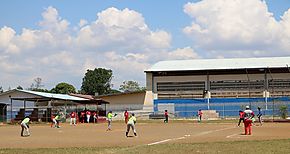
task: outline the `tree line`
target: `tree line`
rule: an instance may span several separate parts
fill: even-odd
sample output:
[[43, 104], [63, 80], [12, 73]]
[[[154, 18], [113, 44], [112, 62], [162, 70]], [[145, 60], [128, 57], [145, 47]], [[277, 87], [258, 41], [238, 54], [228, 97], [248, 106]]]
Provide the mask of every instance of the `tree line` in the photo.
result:
[[[50, 90], [43, 88], [45, 86], [42, 84], [42, 80], [39, 76], [32, 81], [34, 81], [29, 88], [26, 88], [29, 90], [42, 92], [55, 93], [63, 94], [76, 93], [91, 95], [101, 95], [117, 93], [125, 92], [144, 91], [145, 91], [145, 87], [140, 87], [139, 83], [135, 81], [124, 81], [117, 91], [117, 89], [112, 89], [112, 86], [111, 81], [113, 77], [113, 73], [112, 70], [108, 69], [100, 68], [96, 68], [93, 70], [88, 69], [83, 78], [82, 81], [81, 89], [77, 90], [74, 86], [68, 83], [63, 82], [59, 83], [53, 88]], [[0, 93], [4, 92], [3, 88], [0, 85]], [[15, 89], [19, 89], [23, 90], [24, 89], [20, 86], [19, 86]]]

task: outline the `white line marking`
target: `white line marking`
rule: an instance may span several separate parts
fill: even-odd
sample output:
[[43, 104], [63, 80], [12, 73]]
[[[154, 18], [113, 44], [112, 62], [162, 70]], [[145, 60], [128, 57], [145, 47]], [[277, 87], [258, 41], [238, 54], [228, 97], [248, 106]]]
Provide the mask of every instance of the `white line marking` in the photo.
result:
[[163, 140], [161, 141], [155, 142], [148, 144], [149, 146], [152, 145], [158, 144], [170, 141], [171, 140], [173, 139], [165, 139], [167, 140]]
[[235, 136], [239, 134], [234, 134], [226, 136], [226, 138], [230, 138]]
[[[173, 140], [179, 140], [187, 138], [185, 137], [189, 137], [192, 135], [185, 135], [182, 137], [167, 139], [155, 142], [147, 144], [148, 146], [162, 143], [167, 142]], [[227, 127], [229, 128], [225, 128], [214, 130], [203, 132], [200, 133], [193, 136], [199, 136], [209, 134], [215, 132], [226, 130], [236, 128], [234, 127]]]
[[[178, 137], [180, 138], [176, 138], [176, 140], [184, 139], [186, 137]], [[175, 140], [174, 138], [173, 140]]]
[[236, 128], [234, 127], [227, 127], [229, 128], [225, 128], [214, 130], [203, 132], [200, 133], [195, 135], [196, 136], [200, 136], [208, 134], [215, 132], [226, 130]]

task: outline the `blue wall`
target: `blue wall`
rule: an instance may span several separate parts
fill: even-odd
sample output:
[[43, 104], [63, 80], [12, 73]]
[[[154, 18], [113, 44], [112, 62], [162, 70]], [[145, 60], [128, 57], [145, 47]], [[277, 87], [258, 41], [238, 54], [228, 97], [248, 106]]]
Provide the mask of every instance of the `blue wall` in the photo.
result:
[[174, 105], [174, 114], [178, 117], [191, 117], [196, 116], [197, 112], [199, 109], [203, 110], [207, 110], [208, 108], [208, 102], [209, 100], [210, 110], [215, 110], [219, 113], [220, 117], [233, 116], [238, 116], [238, 111], [240, 110], [244, 110], [244, 107], [247, 105], [251, 106], [251, 109], [255, 112], [257, 112], [257, 108], [258, 106], [262, 108], [262, 111], [264, 115], [273, 115], [273, 114], [278, 116], [279, 112], [279, 106], [284, 105], [288, 106], [288, 113], [290, 113], [290, 98], [288, 97], [278, 97], [276, 98], [268, 98], [267, 101], [267, 106], [266, 103], [265, 98], [222, 98], [200, 99], [170, 99], [154, 100], [154, 112], [165, 112], [159, 110], [158, 107], [159, 104], [163, 105], [162, 109], [164, 109], [164, 105], [169, 104]]

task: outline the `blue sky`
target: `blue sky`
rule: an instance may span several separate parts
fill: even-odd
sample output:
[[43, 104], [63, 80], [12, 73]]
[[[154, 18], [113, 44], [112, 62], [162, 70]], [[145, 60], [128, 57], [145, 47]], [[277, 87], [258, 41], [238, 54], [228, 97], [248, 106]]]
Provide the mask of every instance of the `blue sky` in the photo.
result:
[[[103, 1], [99, 0], [95, 1], [91, 0], [85, 2], [81, 0], [69, 1], [49, 0], [51, 1], [29, 0], [27, 1], [5, 0], [0, 7], [1, 20], [0, 21], [0, 27], [7, 26], [13, 27], [17, 32], [21, 32], [22, 28], [38, 28], [37, 24], [41, 19], [41, 14], [46, 7], [52, 6], [58, 9], [62, 17], [66, 19], [72, 24], [74, 25], [78, 23], [80, 19], [85, 19], [89, 21], [92, 21], [96, 19], [96, 13], [110, 7], [115, 7], [119, 9], [128, 8], [142, 13], [148, 25], [153, 29], [163, 29], [174, 34], [173, 41], [175, 47], [180, 47], [186, 45], [186, 41], [181, 33], [183, 27], [190, 23], [190, 19], [183, 11], [184, 4], [191, 2], [197, 2], [201, 0], [194, 0], [190, 1], [186, 0], [160, 0], [156, 1], [150, 0], [124, 0], [120, 1], [116, 0]], [[273, 13], [274, 16], [278, 21], [285, 11], [289, 9], [290, 5], [290, 0], [266, 0], [269, 11]]]
[[[234, 2], [230, 0], [218, 0], [214, 1], [206, 0], [195, 0], [191, 1], [185, 0], [161, 0], [155, 1], [151, 0], [93, 1], [61, 1], [57, 0], [45, 1], [28, 0], [28, 1], [5, 0], [0, 3], [0, 42], [0, 54], [0, 72], [4, 73], [4, 77], [0, 77], [0, 84], [4, 89], [16, 87], [20, 85], [26, 88], [33, 82], [33, 78], [38, 77], [43, 78], [45, 88], [51, 88], [60, 82], [68, 82], [79, 88], [86, 69], [92, 69], [96, 67], [105, 67], [113, 70], [114, 74], [113, 84], [116, 89], [125, 80], [136, 80], [143, 86], [145, 82], [144, 70], [161, 60], [207, 58], [289, 56], [290, 52], [289, 44], [290, 32], [290, 15], [281, 16], [286, 12], [290, 13], [290, 0], [266, 0], [266, 4], [259, 0], [238, 0]], [[132, 62], [135, 66], [129, 73], [126, 69]], [[64, 61], [56, 57], [66, 57]], [[137, 24], [132, 26], [125, 23]], [[79, 25], [81, 19], [84, 24]], [[116, 26], [121, 28], [115, 30]], [[78, 72], [74, 69], [81, 70]]]

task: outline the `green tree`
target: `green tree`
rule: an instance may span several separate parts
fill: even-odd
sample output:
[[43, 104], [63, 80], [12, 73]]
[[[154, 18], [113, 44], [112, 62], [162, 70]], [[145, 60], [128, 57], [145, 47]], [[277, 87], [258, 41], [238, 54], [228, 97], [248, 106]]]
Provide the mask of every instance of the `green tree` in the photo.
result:
[[99, 95], [108, 94], [111, 88], [111, 84], [112, 74], [112, 70], [109, 69], [109, 70], [102, 68], [96, 68], [93, 70], [87, 70], [87, 71], [83, 79], [82, 85], [81, 88], [82, 93], [92, 95], [98, 94]]
[[72, 93], [76, 93], [76, 89], [73, 85], [66, 83], [63, 82], [58, 84], [52, 89], [51, 88], [51, 93], [67, 94]]
[[281, 118], [284, 119], [288, 118], [287, 117], [288, 112], [287, 107], [286, 105], [281, 105], [283, 106], [280, 106], [279, 110]]
[[23, 89], [19, 84], [16, 88], [16, 89], [23, 90]]
[[0, 93], [3, 93], [4, 92], [2, 86], [0, 86]]
[[121, 84], [119, 90], [121, 90], [125, 92], [141, 91], [145, 91], [145, 88], [144, 87], [140, 87], [139, 83], [135, 81], [124, 81], [122, 85]]
[[114, 89], [110, 89], [108, 92], [108, 94], [114, 94], [121, 93], [121, 91]]

